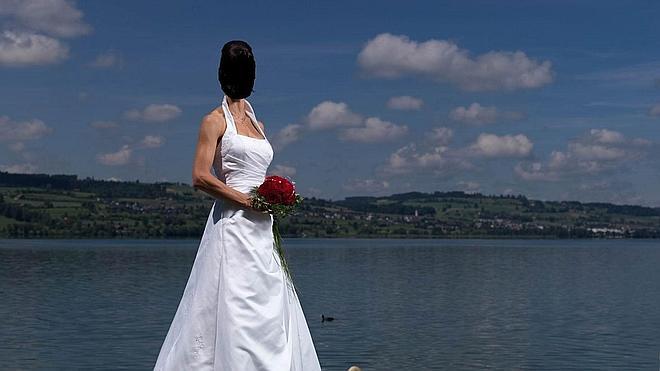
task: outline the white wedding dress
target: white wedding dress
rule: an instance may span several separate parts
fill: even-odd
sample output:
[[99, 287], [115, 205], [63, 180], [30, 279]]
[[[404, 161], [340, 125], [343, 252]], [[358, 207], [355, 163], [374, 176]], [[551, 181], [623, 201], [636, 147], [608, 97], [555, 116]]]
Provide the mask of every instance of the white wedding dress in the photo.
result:
[[[300, 302], [290, 286], [280, 265], [279, 257], [273, 248], [272, 216], [222, 199], [216, 199], [211, 209], [192, 269], [181, 300], [155, 364], [155, 370], [280, 371], [313, 371], [321, 369], [316, 352]], [[238, 133], [225, 96], [222, 102], [227, 128], [216, 151], [213, 167], [216, 176], [230, 186], [247, 194], [251, 188], [262, 183], [273, 157], [273, 149], [259, 126], [252, 105], [246, 100], [247, 114], [264, 138], [252, 138]]]

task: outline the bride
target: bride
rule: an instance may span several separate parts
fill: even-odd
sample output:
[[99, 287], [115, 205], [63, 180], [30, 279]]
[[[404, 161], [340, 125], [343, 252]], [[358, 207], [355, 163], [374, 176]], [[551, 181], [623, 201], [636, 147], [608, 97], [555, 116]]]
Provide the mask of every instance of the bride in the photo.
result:
[[205, 116], [201, 123], [193, 168], [193, 186], [209, 194], [215, 201], [210, 211], [186, 287], [155, 364], [155, 370], [210, 370], [233, 371], [268, 370], [277, 371], [312, 371], [321, 369], [301, 305], [280, 264], [279, 255], [273, 250], [272, 215], [251, 207], [250, 189], [262, 183], [273, 157], [273, 150], [266, 136], [263, 124], [257, 120], [254, 110], [246, 98], [251, 94], [254, 85], [256, 65], [251, 47], [244, 41], [233, 40], [225, 44], [222, 49], [219, 71], [219, 79], [224, 95], [221, 105]]

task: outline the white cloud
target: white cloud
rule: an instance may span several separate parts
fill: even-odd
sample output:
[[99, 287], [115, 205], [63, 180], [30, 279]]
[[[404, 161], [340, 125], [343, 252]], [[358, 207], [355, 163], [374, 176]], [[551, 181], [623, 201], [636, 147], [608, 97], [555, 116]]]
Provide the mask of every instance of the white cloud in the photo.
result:
[[125, 112], [124, 115], [128, 120], [151, 122], [164, 122], [173, 120], [183, 112], [178, 106], [170, 104], [151, 104], [142, 109], [132, 109]]
[[651, 107], [649, 111], [649, 115], [652, 117], [660, 117], [660, 103], [657, 103]]
[[52, 129], [46, 125], [43, 121], [37, 119], [29, 120], [31, 121], [17, 122], [11, 121], [8, 116], [0, 116], [0, 141], [12, 142], [17, 141], [33, 140], [38, 139], [52, 132]]
[[451, 120], [472, 124], [488, 124], [497, 121], [498, 112], [495, 106], [482, 106], [478, 103], [472, 103], [468, 108], [461, 106], [457, 107], [451, 111], [450, 116]]
[[97, 161], [103, 165], [112, 166], [119, 166], [128, 164], [130, 162], [132, 155], [132, 149], [127, 145], [125, 145], [116, 152], [101, 154], [97, 155]]
[[364, 126], [343, 129], [339, 136], [342, 140], [368, 143], [389, 141], [398, 139], [404, 136], [409, 131], [406, 125], [396, 125], [390, 122], [382, 120], [376, 117], [370, 117], [365, 120]]
[[449, 144], [453, 137], [454, 132], [451, 128], [443, 127], [437, 127], [432, 129], [430, 133], [427, 136], [429, 139], [441, 145], [445, 145]]
[[384, 78], [396, 78], [407, 75], [416, 75], [428, 77], [438, 82], [450, 82], [467, 91], [509, 90], [536, 88], [549, 84], [554, 79], [550, 61], [538, 62], [530, 58], [523, 52], [492, 51], [472, 58], [469, 51], [460, 48], [451, 41], [433, 39], [423, 42], [416, 42], [403, 35], [395, 35], [388, 33], [383, 33], [368, 41], [358, 56], [358, 64], [367, 75]]
[[90, 67], [105, 69], [116, 67], [121, 68], [124, 62], [123, 57], [119, 52], [111, 50], [100, 54], [95, 58], [95, 60], [90, 63]]
[[[144, 157], [139, 156], [133, 161], [134, 150], [160, 148], [165, 142], [165, 138], [158, 135], [147, 135], [141, 140], [133, 144], [124, 144], [120, 149], [115, 152], [97, 154], [96, 158], [99, 163], [109, 166], [117, 166], [126, 165], [132, 162], [137, 165], [144, 165]], [[130, 137], [126, 137], [125, 140], [131, 140]]]
[[284, 177], [291, 177], [295, 176], [296, 172], [296, 168], [295, 167], [278, 164], [273, 167], [269, 170], [269, 174], [272, 175], [278, 175]]
[[63, 0], [2, 0], [0, 4], [0, 18], [4, 18], [4, 28], [0, 33], [0, 65], [13, 67], [43, 65], [60, 62], [69, 57], [69, 47], [58, 39], [85, 35], [91, 31], [91, 27], [83, 21], [83, 13], [76, 8], [74, 2]]
[[75, 7], [74, 1], [58, 0], [3, 0], [0, 4], [0, 16], [9, 17], [15, 25], [46, 33], [59, 37], [73, 37], [87, 34], [91, 31], [91, 27], [83, 21], [83, 13]]
[[516, 165], [514, 169], [517, 175], [524, 180], [534, 181], [538, 180], [551, 181], [558, 181], [570, 177], [582, 177], [595, 175], [609, 170], [622, 169], [644, 157], [651, 142], [641, 138], [628, 139], [622, 133], [606, 129], [592, 129], [585, 136], [569, 142], [565, 151], [553, 151], [546, 163], [538, 161], [527, 163], [523, 162]]
[[164, 144], [165, 140], [164, 137], [156, 135], [146, 135], [142, 140], [140, 143], [143, 147], [148, 148], [156, 148], [160, 147]]
[[520, 163], [516, 164], [514, 168], [515, 173], [522, 179], [529, 181], [557, 181], [560, 177], [557, 171], [554, 171], [541, 163], [541, 162], [526, 163], [528, 164]]
[[647, 62], [638, 64], [592, 72], [576, 76], [577, 80], [594, 81], [604, 85], [615, 86], [628, 86], [647, 87], [655, 85], [657, 80], [660, 79], [660, 62]]
[[625, 137], [622, 133], [611, 130], [605, 129], [591, 129], [590, 134], [594, 141], [598, 143], [610, 144], [617, 143], [622, 143], [625, 141]]
[[532, 150], [533, 144], [529, 138], [523, 134], [498, 136], [493, 134], [483, 133], [478, 136], [476, 141], [467, 149], [472, 155], [491, 158], [510, 157], [525, 157], [529, 156]]
[[14, 67], [18, 66], [41, 65], [56, 63], [68, 58], [68, 47], [62, 44], [59, 40], [46, 36], [32, 33], [8, 31], [3, 31], [0, 35], [0, 65]]
[[598, 144], [593, 144], [576, 142], [569, 144], [569, 152], [575, 155], [578, 159], [587, 160], [615, 160], [623, 158], [627, 155], [626, 151], [624, 149]]
[[342, 102], [324, 101], [313, 108], [307, 117], [307, 123], [310, 129], [316, 130], [321, 129], [328, 129], [343, 126], [359, 125], [362, 120], [361, 116], [351, 111], [346, 103]]
[[92, 127], [99, 130], [112, 129], [116, 128], [119, 126], [116, 122], [112, 121], [104, 121], [98, 120], [100, 121], [94, 121], [89, 125]]
[[430, 152], [420, 153], [415, 143], [411, 143], [400, 148], [390, 155], [387, 170], [388, 172], [397, 173], [404, 173], [413, 171], [417, 168], [424, 168], [432, 165], [443, 166], [447, 160], [443, 154], [449, 150], [449, 148], [445, 146], [434, 146]]
[[452, 110], [449, 115], [452, 120], [470, 125], [475, 125], [490, 124], [504, 119], [513, 120], [518, 120], [524, 117], [523, 113], [513, 112], [501, 112], [494, 106], [483, 106], [476, 102], [467, 107], [459, 106]]
[[460, 181], [456, 184], [460, 189], [467, 193], [475, 193], [480, 191], [481, 187], [480, 183], [472, 181]]
[[404, 125], [398, 125], [376, 117], [365, 118], [361, 115], [352, 111], [345, 102], [334, 102], [328, 100], [316, 105], [305, 117], [300, 124], [290, 124], [281, 129], [274, 137], [273, 141], [275, 148], [280, 149], [301, 139], [306, 132], [320, 130], [338, 130], [338, 135], [341, 140], [368, 143], [382, 142], [395, 140], [407, 134], [409, 128]]
[[276, 133], [273, 139], [273, 144], [276, 149], [281, 149], [292, 143], [296, 142], [302, 137], [303, 125], [299, 124], [289, 124]]
[[398, 110], [418, 110], [422, 108], [423, 104], [423, 100], [421, 99], [409, 96], [399, 96], [395, 97], [392, 97], [388, 100], [387, 105], [388, 108]]
[[306, 118], [307, 126], [310, 130], [329, 129], [340, 128], [339, 137], [343, 140], [369, 143], [389, 141], [397, 139], [405, 135], [408, 130], [407, 126], [394, 124], [376, 117], [369, 117], [364, 119], [362, 115], [356, 113], [351, 110], [346, 103], [340, 102], [324, 101], [312, 109]]
[[0, 170], [11, 173], [34, 173], [36, 172], [38, 168], [36, 165], [29, 163], [19, 163], [21, 164], [1, 165], [0, 166]]
[[409, 143], [392, 153], [383, 169], [386, 174], [395, 175], [414, 173], [427, 170], [435, 174], [443, 174], [452, 170], [470, 168], [472, 165], [460, 158], [456, 157], [449, 147], [442, 145], [435, 145], [422, 149], [415, 143]]
[[24, 150], [25, 149], [25, 145], [24, 142], [16, 142], [9, 145], [9, 149], [15, 152], [20, 152]]
[[348, 179], [342, 186], [343, 189], [348, 191], [355, 192], [366, 192], [369, 194], [373, 194], [380, 193], [390, 188], [390, 184], [387, 180], [367, 179]]

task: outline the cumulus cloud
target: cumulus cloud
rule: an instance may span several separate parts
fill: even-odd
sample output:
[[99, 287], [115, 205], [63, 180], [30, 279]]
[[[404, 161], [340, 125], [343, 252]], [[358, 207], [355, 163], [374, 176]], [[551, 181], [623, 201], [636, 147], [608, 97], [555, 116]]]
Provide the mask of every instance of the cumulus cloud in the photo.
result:
[[29, 163], [21, 163], [17, 164], [5, 165], [0, 165], [0, 170], [11, 173], [34, 173], [36, 172], [38, 168], [36, 165]]
[[467, 107], [460, 106], [453, 109], [449, 115], [452, 120], [470, 125], [477, 125], [490, 124], [502, 120], [518, 120], [524, 117], [523, 113], [515, 112], [501, 112], [494, 106], [483, 106], [476, 102]]
[[407, 134], [409, 128], [405, 125], [400, 125], [375, 117], [365, 118], [361, 115], [352, 111], [345, 102], [336, 102], [328, 100], [320, 103], [311, 109], [301, 122], [287, 125], [274, 135], [273, 143], [278, 150], [301, 139], [306, 132], [322, 130], [336, 130], [341, 140], [368, 143], [381, 142], [395, 140]]
[[367, 76], [386, 78], [397, 78], [407, 75], [416, 75], [430, 78], [438, 82], [449, 82], [464, 90], [472, 91], [512, 90], [538, 88], [553, 82], [553, 73], [550, 61], [539, 62], [528, 57], [524, 52], [492, 51], [475, 57], [471, 56], [468, 50], [462, 49], [450, 41], [433, 39], [422, 42], [414, 41], [404, 35], [395, 35], [383, 32], [367, 42], [358, 56], [358, 64]]
[[558, 181], [570, 177], [581, 177], [595, 175], [610, 170], [620, 169], [625, 166], [629, 166], [631, 162], [643, 158], [652, 143], [642, 138], [628, 138], [620, 132], [607, 129], [592, 129], [582, 137], [568, 143], [566, 150], [562, 151], [555, 150], [550, 155], [547, 161], [522, 162], [516, 165], [514, 169], [517, 175], [522, 179], [532, 181]]
[[623, 158], [628, 154], [623, 148], [618, 148], [599, 144], [589, 143], [583, 143], [577, 142], [569, 144], [569, 153], [574, 154], [577, 158], [585, 160], [615, 160]]
[[313, 108], [307, 116], [307, 123], [310, 129], [316, 130], [321, 129], [329, 129], [341, 126], [359, 125], [362, 120], [361, 116], [351, 111], [346, 103], [342, 102], [324, 101]]
[[28, 140], [33, 140], [38, 139], [52, 132], [52, 128], [48, 127], [43, 121], [37, 119], [21, 122], [14, 122], [7, 116], [0, 116], [0, 141], [11, 142], [18, 142]]
[[42, 65], [56, 63], [68, 58], [70, 48], [59, 39], [79, 36], [87, 34], [91, 31], [91, 27], [83, 21], [83, 13], [77, 9], [74, 2], [63, 0], [3, 0], [0, 4], [0, 17], [3, 21], [4, 28], [0, 34], [0, 65], [13, 67], [24, 66]]
[[107, 121], [97, 120], [99, 121], [94, 121], [89, 125], [92, 127], [96, 129], [102, 130], [111, 129], [117, 128], [119, 126], [116, 122], [112, 121]]
[[424, 139], [418, 143], [411, 142], [399, 148], [390, 154], [385, 163], [378, 170], [383, 176], [388, 177], [406, 174], [416, 174], [419, 172], [425, 172], [435, 175], [443, 175], [460, 170], [470, 169], [473, 165], [457, 151], [448, 146], [454, 136], [454, 132], [451, 128], [443, 127], [436, 127], [424, 134]]
[[423, 104], [423, 100], [421, 99], [409, 96], [399, 96], [395, 97], [392, 97], [388, 100], [387, 105], [388, 108], [396, 110], [418, 110], [422, 108]]
[[278, 175], [284, 177], [291, 177], [295, 176], [296, 172], [296, 168], [291, 166], [281, 165], [283, 164], [278, 164], [269, 169], [269, 174], [272, 175]]
[[[109, 166], [120, 166], [132, 163], [138, 165], [143, 165], [144, 161], [144, 157], [139, 156], [134, 159], [135, 150], [160, 148], [165, 142], [165, 138], [158, 135], [147, 135], [139, 141], [129, 144], [124, 144], [121, 148], [114, 152], [104, 153], [97, 154], [96, 158], [98, 163]], [[125, 137], [126, 140], [131, 140], [131, 137]]]
[[14, 152], [20, 152], [24, 150], [25, 149], [25, 145], [24, 142], [16, 142], [9, 145], [9, 149]]
[[83, 21], [83, 13], [77, 9], [73, 1], [61, 0], [3, 0], [0, 4], [0, 16], [11, 18], [11, 23], [38, 31], [53, 35], [59, 37], [73, 37], [87, 34], [91, 31], [91, 27]]
[[442, 174], [459, 169], [466, 169], [472, 167], [470, 163], [456, 156], [454, 152], [447, 146], [441, 145], [434, 145], [422, 148], [417, 143], [409, 143], [392, 153], [383, 169], [386, 174], [393, 175], [412, 173], [422, 170], [426, 170], [434, 174]]
[[478, 103], [472, 103], [468, 108], [461, 106], [457, 107], [451, 111], [450, 116], [451, 120], [472, 124], [488, 124], [497, 121], [498, 113], [496, 107], [492, 106], [486, 107], [482, 106]]
[[130, 120], [136, 121], [153, 122], [165, 122], [173, 120], [183, 112], [178, 106], [170, 104], [151, 104], [142, 109], [132, 109], [125, 112], [124, 117]]
[[603, 85], [614, 86], [626, 86], [645, 87], [653, 86], [660, 77], [660, 62], [647, 62], [615, 68], [605, 69], [576, 76], [576, 79], [597, 82]]
[[[474, 159], [499, 159], [522, 158], [530, 157], [532, 153], [533, 143], [528, 137], [522, 134], [514, 135], [499, 135], [484, 133], [480, 134], [471, 144], [461, 147], [455, 147], [450, 145], [454, 135], [453, 129], [445, 127], [436, 127], [429, 132], [425, 133], [423, 139], [417, 142], [412, 142], [398, 149], [389, 155], [385, 163], [379, 170], [387, 177], [409, 174], [414, 175], [424, 174], [434, 176], [449, 177], [479, 168]], [[463, 189], [470, 190], [479, 189], [474, 184], [460, 183]]]
[[657, 103], [651, 107], [649, 111], [649, 115], [652, 117], [660, 117], [660, 103]]
[[275, 148], [279, 150], [294, 142], [298, 141], [302, 137], [302, 133], [304, 129], [303, 125], [299, 124], [290, 124], [287, 125], [274, 135], [274, 137], [272, 141]]
[[121, 68], [124, 62], [123, 57], [119, 52], [111, 50], [97, 55], [95, 59], [89, 64], [92, 67], [102, 69], [116, 68]]
[[590, 133], [591, 138], [594, 142], [599, 143], [608, 144], [621, 143], [625, 142], [626, 138], [622, 133], [616, 131], [605, 129], [591, 129], [589, 133]]
[[125, 165], [129, 163], [132, 157], [132, 150], [129, 145], [124, 145], [116, 152], [97, 154], [97, 161], [103, 165], [112, 166], [118, 166]]
[[387, 180], [367, 179], [348, 179], [342, 186], [343, 189], [348, 191], [355, 192], [366, 192], [372, 194], [379, 193], [389, 189], [390, 184]]
[[427, 136], [430, 140], [437, 143], [441, 145], [447, 145], [453, 139], [454, 132], [451, 128], [443, 127], [437, 127], [432, 129], [430, 133]]
[[363, 142], [368, 143], [389, 141], [398, 139], [408, 133], [408, 127], [404, 125], [396, 125], [390, 122], [382, 120], [376, 117], [370, 117], [365, 120], [364, 126], [343, 129], [340, 135], [340, 139], [347, 141]]
[[467, 193], [476, 193], [480, 191], [481, 187], [480, 183], [472, 181], [460, 181], [456, 184], [460, 189]]
[[165, 140], [164, 137], [156, 135], [146, 135], [141, 141], [140, 143], [142, 147], [149, 148], [156, 148], [160, 147], [164, 144]]
[[522, 134], [514, 135], [507, 135], [499, 136], [494, 134], [482, 133], [478, 137], [474, 143], [468, 149], [469, 153], [475, 156], [491, 158], [512, 157], [526, 157], [530, 155], [533, 147], [532, 141], [526, 136]]
[[69, 48], [58, 40], [47, 36], [32, 33], [22, 32], [17, 32], [5, 30], [0, 35], [0, 65], [9, 66], [43, 65], [60, 62], [68, 57]]

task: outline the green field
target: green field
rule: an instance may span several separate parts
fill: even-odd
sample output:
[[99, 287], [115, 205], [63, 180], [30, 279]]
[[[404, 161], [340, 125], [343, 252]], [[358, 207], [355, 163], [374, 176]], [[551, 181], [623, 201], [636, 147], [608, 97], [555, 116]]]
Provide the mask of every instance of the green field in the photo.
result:
[[[456, 192], [440, 192], [428, 193], [412, 192], [381, 197], [350, 197], [335, 201], [307, 197], [297, 213], [281, 221], [282, 235], [290, 237], [382, 237], [413, 238], [422, 237], [455, 238], [591, 238], [596, 237], [619, 238], [654, 238], [660, 236], [660, 209], [630, 205], [530, 200], [523, 196], [494, 196]], [[186, 184], [166, 183], [112, 182], [66, 175], [12, 174], [0, 172], [0, 237], [25, 238], [199, 238], [214, 199]]]

